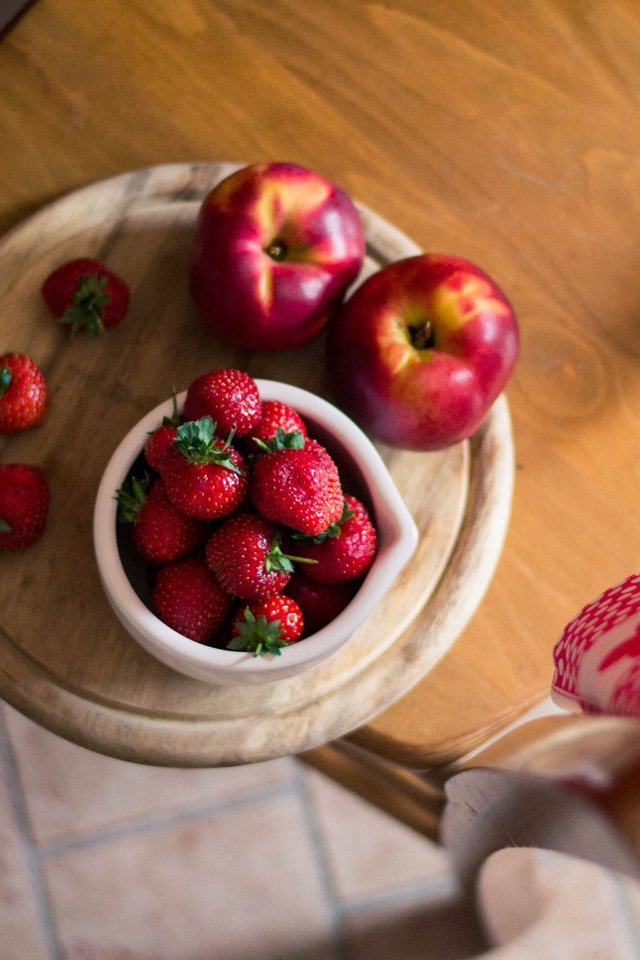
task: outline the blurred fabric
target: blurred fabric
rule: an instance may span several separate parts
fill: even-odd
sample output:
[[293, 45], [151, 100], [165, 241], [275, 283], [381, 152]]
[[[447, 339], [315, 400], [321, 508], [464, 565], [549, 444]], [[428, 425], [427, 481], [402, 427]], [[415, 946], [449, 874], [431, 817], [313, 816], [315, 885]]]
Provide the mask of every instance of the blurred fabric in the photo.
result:
[[640, 883], [628, 876], [567, 855], [529, 848], [508, 848], [496, 852], [487, 859], [480, 872], [477, 888], [478, 906], [488, 941], [494, 949], [483, 955], [494, 960], [627, 960], [640, 957]]
[[623, 581], [608, 589], [586, 605], [566, 627], [554, 648], [553, 655], [555, 670], [552, 681], [552, 696], [555, 703], [569, 710], [630, 716], [640, 716], [640, 574], [632, 574]]

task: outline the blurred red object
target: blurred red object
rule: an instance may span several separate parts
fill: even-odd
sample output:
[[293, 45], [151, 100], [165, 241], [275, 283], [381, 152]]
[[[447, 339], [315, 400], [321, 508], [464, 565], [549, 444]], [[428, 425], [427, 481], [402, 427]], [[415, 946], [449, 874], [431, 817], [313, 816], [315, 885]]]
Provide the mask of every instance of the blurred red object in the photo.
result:
[[555, 670], [552, 682], [552, 697], [555, 703], [570, 710], [582, 710], [588, 713], [603, 713], [632, 716], [640, 716], [640, 574], [633, 574], [618, 584], [608, 589], [584, 607], [565, 628], [553, 651]]

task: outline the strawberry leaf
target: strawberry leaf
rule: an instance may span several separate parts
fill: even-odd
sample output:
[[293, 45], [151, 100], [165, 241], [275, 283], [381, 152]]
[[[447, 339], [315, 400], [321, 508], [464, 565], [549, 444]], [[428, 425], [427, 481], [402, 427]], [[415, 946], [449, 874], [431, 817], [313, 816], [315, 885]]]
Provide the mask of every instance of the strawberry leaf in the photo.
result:
[[10, 524], [4, 519], [0, 518], [0, 533], [7, 533], [11, 532], [12, 528]]
[[263, 656], [266, 652], [277, 656], [281, 656], [281, 648], [286, 645], [281, 636], [280, 620], [269, 621], [263, 615], [256, 618], [249, 608], [245, 607], [243, 612], [244, 622], [236, 620], [236, 628], [239, 633], [228, 642], [227, 649], [234, 650], [252, 652], [254, 656]]
[[188, 458], [206, 456], [210, 450], [215, 434], [216, 424], [209, 415], [198, 420], [185, 422], [178, 427], [175, 443]]
[[303, 449], [305, 445], [305, 435], [299, 430], [295, 430], [287, 433], [282, 427], [277, 427], [273, 438], [267, 441], [264, 441], [258, 438], [254, 438], [254, 442], [265, 452], [270, 452], [291, 449]]
[[231, 444], [236, 431], [232, 430], [226, 441], [222, 442], [215, 434], [216, 424], [209, 415], [194, 421], [187, 421], [178, 427], [174, 443], [191, 463], [215, 464], [242, 476], [245, 472], [232, 460], [233, 450]]
[[110, 301], [111, 297], [106, 291], [108, 277], [100, 276], [96, 273], [79, 277], [73, 303], [68, 307], [60, 318], [61, 322], [70, 327], [72, 337], [84, 329], [87, 339], [93, 339], [103, 333], [102, 310]]
[[130, 476], [116, 493], [115, 498], [118, 503], [118, 521], [126, 523], [133, 523], [137, 518], [141, 508], [146, 501], [148, 489], [150, 484], [150, 476], [146, 473], [143, 478], [139, 479]]

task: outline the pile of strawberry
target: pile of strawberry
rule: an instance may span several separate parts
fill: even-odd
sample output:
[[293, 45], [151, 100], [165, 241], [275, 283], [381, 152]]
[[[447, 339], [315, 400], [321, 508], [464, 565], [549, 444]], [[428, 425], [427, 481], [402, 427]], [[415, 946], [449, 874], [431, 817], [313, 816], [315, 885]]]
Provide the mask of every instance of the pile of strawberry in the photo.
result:
[[353, 598], [377, 551], [377, 531], [365, 504], [343, 488], [339, 469], [328, 450], [309, 434], [307, 425], [295, 409], [278, 401], [261, 399], [256, 382], [244, 371], [219, 368], [201, 375], [188, 387], [181, 417], [176, 410], [148, 438], [143, 449], [144, 475], [130, 475], [117, 494], [119, 520], [130, 525], [131, 544], [152, 570], [152, 599], [156, 615], [175, 630], [196, 642], [232, 649], [279, 655], [282, 647], [310, 635], [331, 621]]
[[[50, 313], [74, 335], [82, 333], [90, 340], [119, 323], [127, 312], [129, 300], [129, 288], [123, 280], [96, 259], [78, 258], [62, 264], [45, 279], [40, 292]], [[18, 551], [40, 540], [45, 529], [51, 497], [50, 486], [41, 466], [22, 463], [0, 464], [0, 551]], [[40, 366], [30, 355], [9, 350], [0, 356], [0, 435], [11, 435], [39, 425], [46, 419], [49, 409], [51, 392]]]

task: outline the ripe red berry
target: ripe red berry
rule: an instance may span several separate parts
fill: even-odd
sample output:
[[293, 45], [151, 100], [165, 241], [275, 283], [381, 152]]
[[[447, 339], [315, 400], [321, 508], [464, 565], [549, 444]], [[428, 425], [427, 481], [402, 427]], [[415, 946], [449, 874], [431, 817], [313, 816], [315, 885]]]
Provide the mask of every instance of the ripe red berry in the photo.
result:
[[159, 472], [161, 462], [165, 454], [176, 438], [177, 430], [183, 420], [178, 413], [175, 392], [173, 398], [173, 408], [171, 417], [164, 417], [160, 426], [149, 434], [143, 448], [144, 458], [153, 471]]
[[300, 639], [304, 630], [304, 620], [302, 612], [295, 600], [283, 594], [276, 594], [257, 601], [250, 602], [239, 610], [232, 620], [231, 639], [227, 645], [227, 649], [250, 651], [255, 657], [269, 653], [280, 655], [282, 647]]
[[0, 550], [19, 550], [39, 540], [45, 528], [50, 500], [50, 489], [43, 471], [40, 467], [22, 464], [0, 465]]
[[283, 553], [278, 532], [274, 525], [253, 513], [238, 513], [224, 521], [211, 535], [205, 550], [207, 563], [224, 589], [236, 596], [247, 600], [258, 599], [279, 592], [285, 587], [294, 569], [292, 557]]
[[77, 258], [63, 264], [47, 277], [42, 286], [42, 296], [51, 314], [69, 327], [72, 335], [82, 332], [90, 339], [94, 338], [120, 322], [126, 313], [129, 305], [129, 288], [121, 278], [98, 260], [90, 258]]
[[197, 420], [208, 415], [216, 424], [216, 431], [219, 436], [226, 437], [232, 433], [236, 436], [240, 437], [247, 433], [259, 420], [261, 403], [257, 385], [251, 376], [240, 370], [223, 368], [208, 372], [195, 379], [188, 388], [184, 403], [183, 414], [185, 420]]
[[169, 499], [180, 510], [190, 516], [206, 520], [217, 519], [231, 513], [240, 507], [246, 496], [248, 485], [246, 466], [242, 456], [230, 443], [215, 436], [215, 425], [209, 416], [196, 421], [190, 421], [178, 427], [175, 440], [162, 459], [160, 465], [160, 471]]
[[0, 356], [0, 434], [11, 434], [40, 423], [45, 417], [48, 411], [50, 395], [49, 389], [42, 372], [34, 360], [24, 354], [13, 352], [8, 352]]
[[251, 453], [262, 452], [261, 448], [254, 441], [258, 440], [265, 444], [273, 441], [278, 430], [288, 434], [299, 431], [304, 437], [308, 436], [306, 426], [302, 418], [295, 409], [284, 403], [274, 400], [264, 400], [261, 405], [259, 422], [245, 435], [246, 449]]
[[177, 432], [177, 427], [169, 424], [163, 424], [148, 436], [143, 449], [144, 457], [149, 467], [153, 470], [160, 472], [160, 467], [165, 455], [175, 440]]
[[180, 558], [204, 543], [210, 532], [208, 524], [181, 512], [169, 501], [162, 481], [158, 479], [150, 486], [148, 477], [139, 480], [131, 476], [117, 493], [118, 505], [118, 518], [120, 522], [131, 524], [131, 541], [137, 553], [151, 563], [166, 563]]
[[[250, 489], [250, 497], [257, 511], [267, 519], [308, 535], [320, 534], [341, 517], [343, 505], [343, 496], [337, 467], [326, 450], [318, 443], [298, 435], [300, 441], [295, 446], [272, 450], [259, 457], [254, 466]], [[296, 437], [290, 434], [287, 439]]]
[[347, 606], [353, 598], [358, 586], [352, 582], [344, 582], [328, 584], [315, 581], [302, 572], [296, 572], [287, 586], [287, 595], [296, 600], [303, 613], [306, 636], [314, 634], [335, 619]]
[[309, 578], [322, 583], [337, 583], [356, 579], [362, 577], [370, 567], [377, 552], [377, 534], [376, 529], [363, 503], [351, 495], [346, 495], [344, 499], [344, 511], [340, 523], [318, 542], [314, 542], [313, 538], [304, 539], [296, 536], [296, 549], [300, 556], [315, 562], [304, 568]]
[[159, 568], [153, 592], [153, 604], [159, 618], [170, 627], [186, 637], [201, 643], [207, 643], [222, 624], [231, 606], [231, 600], [218, 584], [201, 557], [194, 556], [175, 561]]

